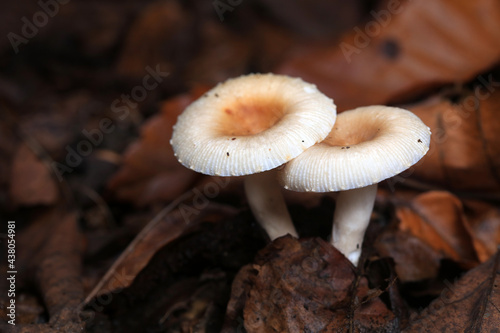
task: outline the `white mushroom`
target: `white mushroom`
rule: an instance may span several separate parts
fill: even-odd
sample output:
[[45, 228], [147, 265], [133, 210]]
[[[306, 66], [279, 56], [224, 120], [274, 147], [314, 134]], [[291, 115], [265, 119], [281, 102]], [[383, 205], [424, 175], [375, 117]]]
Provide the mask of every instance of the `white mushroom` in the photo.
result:
[[[253, 74], [229, 80], [215, 87], [190, 105], [179, 117], [174, 129], [171, 143], [179, 162], [185, 166], [203, 174], [223, 176], [245, 176], [261, 173], [276, 168], [302, 153], [306, 149], [323, 140], [331, 130], [336, 118], [336, 108], [333, 101], [318, 91], [316, 87], [297, 78], [270, 74]], [[287, 210], [274, 175], [262, 175], [245, 177], [245, 188], [250, 206], [256, 218], [272, 240], [288, 233], [296, 237], [298, 236]]]
[[369, 223], [376, 195], [377, 183], [393, 176], [407, 169], [421, 159], [429, 149], [430, 139], [430, 129], [414, 114], [404, 109], [382, 106], [369, 106], [340, 113], [334, 126], [327, 138], [288, 163], [279, 173], [279, 181], [287, 189], [295, 191], [329, 192], [340, 191], [337, 200], [331, 239], [332, 244], [354, 264], [358, 263], [365, 231]]

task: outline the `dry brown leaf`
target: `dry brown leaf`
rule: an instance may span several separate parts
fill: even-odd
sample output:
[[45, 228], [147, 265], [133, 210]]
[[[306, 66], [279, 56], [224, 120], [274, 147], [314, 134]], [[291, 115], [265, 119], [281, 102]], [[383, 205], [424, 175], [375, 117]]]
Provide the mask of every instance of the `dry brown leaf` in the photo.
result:
[[448, 192], [434, 191], [421, 194], [411, 201], [411, 207], [397, 207], [396, 214], [400, 221], [399, 228], [404, 232], [408, 232], [420, 239], [424, 241], [436, 251], [445, 257], [470, 266], [478, 261], [472, 242], [472, 238], [466, 227], [466, 217], [463, 211], [463, 206], [459, 199]]
[[83, 298], [83, 286], [80, 279], [82, 267], [83, 255], [83, 239], [78, 226], [78, 214], [74, 212], [59, 212], [59, 216], [54, 216], [60, 220], [53, 229], [50, 240], [49, 238], [40, 255], [40, 260], [37, 264], [36, 274], [38, 283], [44, 297], [44, 302], [48, 309], [52, 321], [66, 321], [69, 317], [77, 323], [80, 321], [75, 311], [80, 305]]
[[392, 0], [386, 2], [386, 7], [375, 10], [371, 15], [370, 21], [357, 27], [337, 44], [326, 47], [322, 45], [315, 47], [304, 45], [303, 50], [280, 66], [276, 72], [301, 77], [307, 81], [316, 83], [320, 90], [335, 100], [339, 110], [343, 110], [369, 104], [385, 104], [417, 95], [426, 89], [445, 83], [470, 80], [474, 75], [489, 68], [500, 59], [500, 39], [497, 34], [500, 29], [500, 3], [496, 0], [469, 1], [465, 0], [442, 0], [400, 1]]
[[54, 179], [51, 175], [50, 167], [40, 160], [26, 144], [22, 144], [18, 148], [13, 161], [11, 171], [10, 195], [13, 205], [17, 206], [22, 205], [47, 205], [54, 204], [57, 200], [58, 196], [58, 189]]
[[140, 14], [131, 28], [117, 67], [118, 73], [126, 77], [143, 77], [145, 66], [154, 66], [158, 64], [163, 71], [169, 72], [168, 82], [174, 90], [179, 91], [179, 87], [200, 84], [214, 85], [227, 79], [244, 74], [247, 69], [251, 56], [251, 45], [245, 37], [223, 25], [215, 19], [200, 19], [198, 12], [204, 10], [201, 5], [194, 11], [186, 10], [180, 1], [165, 1], [163, 2], [154, 2], [146, 7]]
[[464, 203], [467, 218], [466, 222], [471, 234], [473, 237], [473, 243], [478, 257], [481, 262], [488, 260], [497, 250], [498, 246], [500, 243], [500, 209], [496, 206], [483, 202], [475, 200], [465, 200]]
[[500, 210], [490, 204], [475, 200], [468, 200], [462, 201], [452, 193], [441, 191], [431, 191], [418, 195], [410, 200], [399, 198], [396, 202], [396, 216], [399, 221], [398, 230], [385, 230], [378, 238], [375, 244], [377, 251], [383, 256], [393, 258], [396, 264], [395, 268], [400, 279], [405, 282], [432, 278], [437, 277], [441, 259], [453, 260], [466, 269], [470, 269], [479, 263], [487, 260], [497, 251], [497, 247], [500, 242]]
[[[445, 98], [434, 97], [420, 104], [409, 108], [430, 127], [432, 132], [430, 149], [426, 156], [413, 168], [407, 174], [422, 182], [436, 186], [441, 186], [454, 191], [484, 193], [494, 193], [500, 191], [500, 124], [497, 120], [500, 103], [500, 93], [494, 85], [488, 85], [482, 88], [478, 87], [474, 93], [463, 95], [458, 103], [454, 104]], [[488, 90], [492, 88], [492, 93]]]
[[[82, 122], [86, 123], [89, 112], [97, 112], [98, 104], [96, 100], [87, 92], [81, 91], [70, 94], [63, 98], [58, 95], [49, 93], [42, 90], [39, 94], [32, 97], [24, 107], [29, 110], [36, 110], [33, 114], [26, 115], [18, 119], [21, 135], [27, 140], [33, 140], [55, 160], [67, 164], [66, 160], [68, 153], [67, 147], [82, 135]], [[58, 103], [53, 102], [58, 99]]]
[[160, 2], [153, 2], [145, 7], [140, 13], [135, 21], [130, 28], [130, 32], [127, 37], [125, 43], [121, 56], [117, 64], [117, 72], [126, 77], [144, 77], [144, 67], [160, 65], [161, 70], [170, 72], [171, 76], [178, 79], [183, 67], [186, 65], [186, 59], [190, 45], [193, 41], [185, 37], [193, 34], [193, 18], [191, 14], [184, 10], [178, 1], [162, 1]]
[[350, 28], [359, 22], [362, 13], [361, 9], [362, 5], [361, 1], [341, 1], [303, 0], [290, 2], [285, 0], [259, 0], [262, 4], [277, 20], [280, 26], [284, 26], [295, 32], [298, 35], [306, 36], [310, 38], [334, 38], [347, 29]]
[[252, 42], [254, 43], [252, 56], [256, 67], [263, 72], [270, 72], [289, 55], [290, 51], [296, 42], [297, 37], [282, 27], [269, 24], [263, 21], [262, 21], [254, 27], [253, 31], [254, 37]]
[[189, 63], [186, 69], [185, 79], [189, 84], [198, 83], [206, 84], [211, 86], [224, 81], [230, 78], [240, 76], [246, 72], [251, 56], [251, 46], [246, 37], [237, 34], [218, 22], [208, 20], [200, 27], [201, 33], [201, 44], [196, 55]]
[[198, 223], [212, 219], [214, 214], [220, 219], [218, 214], [225, 213], [225, 214], [234, 213], [227, 208], [223, 209], [219, 206], [209, 203], [203, 193], [196, 189], [184, 194], [164, 209], [142, 230], [108, 271], [91, 293], [87, 297], [86, 302], [89, 302], [93, 297], [128, 287], [132, 282], [137, 274], [142, 270], [157, 251], [164, 246], [177, 238], [191, 228], [194, 228]]
[[[81, 279], [84, 244], [82, 235], [78, 225], [78, 214], [73, 211], [66, 211], [60, 207], [49, 210], [42, 220], [37, 220], [34, 228], [29, 228], [27, 233], [23, 232], [19, 233], [19, 245], [25, 244], [29, 251], [20, 246], [20, 254], [15, 263], [19, 274], [17, 278], [18, 283], [27, 280], [36, 285], [40, 294], [49, 317], [49, 322], [41, 324], [23, 324], [10, 327], [9, 332], [83, 332], [84, 326], [79, 315], [80, 306], [84, 296], [83, 286]], [[46, 230], [51, 231], [34, 233], [39, 227], [42, 222]], [[30, 246], [33, 242], [38, 244], [34, 247]], [[24, 310], [20, 306], [17, 311]], [[4, 331], [0, 323], [0, 331]], [[17, 313], [22, 317], [22, 313]]]
[[353, 266], [344, 256], [328, 243], [318, 238], [297, 240], [289, 236], [285, 236], [276, 240], [258, 253], [253, 265], [248, 266], [240, 271], [233, 284], [232, 297], [228, 305], [228, 312], [224, 330], [229, 333], [238, 322], [238, 316], [243, 314], [245, 329], [249, 332], [302, 332], [383, 331], [391, 331], [396, 329], [395, 317], [386, 307], [382, 301], [369, 290], [366, 279], [358, 277]]
[[395, 231], [384, 231], [377, 239], [374, 245], [381, 257], [389, 257], [393, 259], [395, 263], [395, 270], [400, 281], [405, 282], [418, 281], [437, 277], [440, 266], [440, 261], [444, 256], [437, 252], [428, 244], [409, 233], [399, 231]]
[[410, 325], [403, 332], [498, 332], [500, 325], [500, 252], [488, 261], [465, 274], [462, 278], [453, 284], [449, 281], [445, 281], [446, 287], [442, 292], [439, 298], [435, 300], [421, 313], [410, 321]]
[[142, 126], [141, 138], [130, 146], [125, 153], [124, 164], [109, 182], [108, 187], [118, 199], [132, 202], [138, 206], [142, 206], [157, 202], [172, 200], [192, 186], [198, 175], [180, 164], [174, 156], [170, 141], [173, 126], [177, 120], [177, 116], [195, 99], [205, 92], [205, 88], [196, 88], [189, 94], [185, 94], [174, 98], [164, 103], [159, 114], [155, 116]]
[[[189, 221], [183, 219], [184, 227], [169, 223], [168, 216], [157, 224], [151, 224], [145, 229], [144, 238], [138, 237], [125, 252], [123, 264], [128, 261], [123, 270], [110, 269], [111, 276], [118, 278], [124, 273], [133, 279], [126, 289], [112, 290], [112, 294], [95, 294], [91, 301], [85, 308], [98, 318], [104, 311], [114, 323], [115, 329], [120, 332], [139, 332], [151, 330], [194, 332], [219, 332], [230, 291], [230, 284], [238, 269], [252, 260], [255, 255], [265, 244], [262, 231], [256, 227], [254, 220], [249, 212], [240, 212], [231, 206], [204, 202], [200, 197], [195, 194], [180, 204], [170, 220], [178, 218], [179, 213]], [[129, 271], [134, 268], [134, 258], [144, 257], [149, 253], [152, 257], [139, 274]], [[178, 233], [179, 229], [185, 230], [180, 237], [172, 237], [169, 232]], [[206, 287], [210, 289], [209, 295], [205, 294]], [[158, 244], [164, 242], [163, 246], [158, 249]], [[164, 238], [170, 238], [165, 243]], [[160, 227], [160, 223], [166, 224]]]

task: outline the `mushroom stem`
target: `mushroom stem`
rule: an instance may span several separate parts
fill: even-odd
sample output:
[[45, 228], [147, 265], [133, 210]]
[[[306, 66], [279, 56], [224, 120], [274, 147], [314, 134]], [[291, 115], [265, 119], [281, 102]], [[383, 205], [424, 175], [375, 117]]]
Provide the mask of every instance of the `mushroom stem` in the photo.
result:
[[251, 175], [245, 176], [244, 183], [245, 190], [248, 202], [253, 213], [260, 225], [264, 228], [271, 240], [289, 234], [298, 239], [298, 234], [293, 224], [282, 194], [281, 189], [276, 180], [274, 171], [268, 171]]
[[377, 184], [364, 187], [340, 192], [336, 202], [336, 207], [334, 215], [334, 221], [332, 233], [331, 243], [342, 253], [356, 266], [358, 262], [361, 252], [361, 248], [365, 232], [368, 226], [376, 197]]

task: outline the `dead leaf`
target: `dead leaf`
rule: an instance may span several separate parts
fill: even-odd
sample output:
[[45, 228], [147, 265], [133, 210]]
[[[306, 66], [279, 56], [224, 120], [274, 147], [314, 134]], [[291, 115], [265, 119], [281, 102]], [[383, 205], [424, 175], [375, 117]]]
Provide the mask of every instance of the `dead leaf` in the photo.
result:
[[30, 99], [24, 107], [30, 110], [37, 110], [33, 113], [18, 119], [21, 134], [26, 140], [31, 138], [37, 142], [53, 159], [62, 163], [67, 163], [66, 159], [68, 154], [67, 146], [82, 136], [82, 123], [87, 123], [90, 113], [95, 112], [99, 112], [98, 103], [88, 92], [79, 91], [59, 100], [55, 105], [53, 101], [60, 98], [58, 95], [49, 93], [45, 91], [39, 91], [37, 95], [30, 95]]
[[36, 273], [38, 282], [44, 295], [44, 302], [47, 307], [52, 321], [56, 322], [62, 320], [67, 320], [67, 317], [73, 318], [77, 324], [79, 321], [75, 312], [80, 305], [83, 299], [83, 287], [80, 280], [82, 266], [83, 242], [82, 236], [79, 230], [76, 212], [71, 212], [57, 217], [61, 219], [52, 232], [51, 237], [40, 254], [40, 259]]
[[498, 244], [500, 244], [500, 210], [498, 206], [494, 206], [488, 203], [476, 200], [465, 200], [464, 205], [467, 218], [466, 222], [472, 236], [475, 250], [480, 261], [484, 262], [490, 258], [497, 250]]
[[[477, 87], [476, 92], [461, 96], [459, 102], [455, 104], [445, 98], [434, 97], [420, 104], [409, 108], [430, 127], [432, 132], [430, 150], [426, 155], [415, 167], [404, 173], [397, 182], [405, 182], [404, 178], [411, 175], [415, 179], [424, 183], [442, 187], [459, 192], [492, 193], [500, 191], [500, 127], [499, 122], [495, 120], [500, 106], [500, 91], [496, 90], [491, 93], [487, 90], [495, 88], [491, 86], [481, 88]], [[477, 98], [478, 96], [488, 96], [484, 99]]]
[[159, 114], [155, 116], [142, 126], [141, 138], [129, 146], [125, 153], [124, 164], [108, 183], [108, 187], [118, 199], [132, 202], [138, 206], [145, 206], [156, 202], [171, 201], [191, 187], [199, 175], [183, 166], [175, 158], [170, 142], [173, 126], [184, 109], [194, 100], [205, 92], [205, 88], [194, 89], [191, 93], [178, 96], [164, 103]]
[[49, 166], [41, 161], [33, 152], [33, 151], [24, 144], [21, 144], [18, 148], [13, 161], [11, 171], [10, 195], [13, 205], [17, 206], [44, 205], [54, 204], [58, 198], [58, 188], [53, 177]]
[[186, 69], [185, 80], [191, 84], [195, 83], [212, 86], [231, 78], [237, 77], [245, 73], [249, 65], [252, 49], [248, 39], [245, 36], [239, 35], [218, 22], [211, 20], [206, 20], [200, 28], [201, 32], [200, 41], [201, 45], [197, 46], [198, 51], [195, 56], [189, 63]]
[[[173, 211], [172, 219], [177, 219], [180, 210], [183, 219], [177, 224], [184, 224], [182, 229], [165, 219], [152, 224], [144, 230], [145, 237], [139, 236], [124, 253], [124, 261], [118, 260], [123, 270], [114, 270], [117, 266], [110, 269], [112, 278], [131, 278], [124, 289], [115, 289], [103, 294], [104, 288], [98, 288], [98, 293], [91, 294], [85, 308], [90, 311], [89, 318], [97, 317], [105, 313], [110, 320], [114, 322], [116, 331], [127, 333], [160, 328], [165, 331], [198, 331], [195, 327], [201, 326], [209, 332], [219, 332], [228, 298], [232, 278], [241, 267], [251, 261], [255, 254], [265, 243], [264, 234], [257, 226], [249, 211], [239, 213], [231, 206], [211, 203], [204, 206], [202, 201], [195, 194], [177, 207], [179, 211]], [[149, 253], [151, 258], [139, 272], [133, 272], [128, 269], [134, 269], [134, 258], [146, 257]], [[179, 228], [183, 230], [182, 234], [171, 236], [168, 232], [178, 233]], [[164, 246], [158, 248], [160, 241]], [[185, 216], [190, 223], [186, 223]]]
[[386, 1], [387, 7], [372, 11], [368, 22], [355, 28], [338, 43], [327, 46], [321, 45], [316, 47], [306, 44], [301, 51], [277, 68], [278, 73], [301, 77], [306, 81], [315, 83], [321, 91], [334, 99], [339, 111], [365, 105], [386, 104], [414, 96], [430, 88], [447, 83], [468, 81], [480, 72], [490, 67], [500, 59], [500, 40], [497, 33], [500, 29], [500, 3], [495, 0], [470, 1], [464, 0], [446, 0], [440, 1], [422, 0], [420, 1]]
[[252, 40], [253, 44], [252, 53], [253, 51], [252, 57], [256, 67], [263, 72], [272, 72], [275, 67], [286, 59], [290, 53], [291, 50], [297, 41], [297, 36], [292, 34], [285, 28], [267, 23], [264, 21], [260, 21], [252, 30], [254, 38]]
[[[379, 247], [384, 248], [383, 253], [394, 258], [399, 278], [405, 282], [434, 278], [438, 275], [441, 259], [449, 259], [458, 263], [463, 267], [469, 269], [475, 266], [479, 261], [473, 243], [473, 235], [471, 235], [467, 226], [467, 219], [463, 210], [463, 206], [459, 199], [447, 192], [431, 191], [419, 195], [412, 200], [408, 206], [396, 206], [396, 215], [399, 221], [398, 234], [404, 234], [407, 239], [405, 242], [380, 244]], [[407, 247], [408, 244], [418, 245], [416, 247]], [[404, 240], [398, 235], [400, 241]], [[387, 241], [381, 238], [381, 242]], [[401, 247], [406, 248], [401, 251]]]
[[224, 322], [224, 326], [221, 333], [225, 333], [242, 332], [244, 328], [243, 310], [249, 293], [252, 288], [253, 282], [256, 278], [257, 272], [253, 267], [253, 265], [245, 265], [240, 270], [233, 281], [231, 289], [231, 298], [228, 303]]
[[495, 253], [500, 240], [500, 212], [498, 208], [489, 204], [476, 200], [461, 200], [451, 193], [442, 191], [430, 191], [418, 195], [408, 201], [399, 199], [395, 202], [396, 216], [399, 222], [396, 230], [387, 229], [383, 231], [374, 245], [382, 256], [392, 257], [396, 264], [395, 268], [400, 279], [404, 282], [435, 278], [438, 274], [441, 259], [448, 259], [458, 263], [463, 269], [469, 269], [487, 260]]
[[228, 214], [233, 212], [216, 205], [208, 202], [206, 197], [195, 189], [185, 193], [176, 200], [166, 207], [152, 220], [148, 224], [136, 237], [113, 264], [105, 275], [89, 295], [87, 295], [86, 304], [94, 297], [127, 287], [131, 284], [138, 273], [144, 268], [159, 249], [176, 239], [201, 222], [209, 220], [215, 212]]
[[347, 2], [339, 1], [323, 1], [319, 0], [311, 1], [304, 0], [300, 1], [288, 2], [285, 0], [259, 0], [263, 7], [271, 13], [276, 19], [278, 26], [284, 26], [291, 30], [297, 35], [301, 35], [308, 38], [328, 38], [332, 39], [338, 36], [342, 32], [358, 23], [362, 14], [361, 9], [362, 5], [361, 1], [351, 1]]
[[472, 239], [466, 227], [466, 217], [463, 211], [463, 206], [459, 199], [448, 192], [432, 191], [421, 194], [411, 201], [411, 207], [397, 207], [396, 214], [400, 222], [399, 229], [404, 232], [408, 232], [425, 242], [444, 257], [449, 258], [457, 262], [461, 262], [469, 267], [478, 261], [472, 242]]
[[453, 284], [449, 281], [444, 281], [447, 287], [442, 291], [441, 295], [417, 316], [411, 319], [410, 325], [402, 332], [497, 332], [500, 325], [500, 251], [490, 260], [468, 272], [459, 280]]
[[377, 296], [369, 296], [374, 292], [368, 288], [366, 279], [357, 276], [355, 269], [349, 261], [331, 245], [318, 238], [297, 240], [289, 236], [285, 236], [276, 240], [258, 253], [254, 264], [240, 271], [233, 284], [232, 297], [228, 305], [228, 315], [223, 332], [233, 331], [239, 315], [243, 315], [245, 329], [249, 332], [307, 332], [378, 331], [391, 331], [396, 329], [396, 324], [392, 313]]
[[[47, 7], [38, 5], [25, 14], [27, 21], [33, 22], [33, 15], [39, 11], [46, 13], [49, 17], [42, 29], [35, 24], [36, 38], [28, 38], [29, 43], [18, 43], [19, 54], [36, 52], [37, 47], [45, 47], [45, 53], [40, 53], [34, 62], [47, 61], [43, 65], [48, 67], [62, 64], [66, 65], [79, 59], [81, 67], [81, 60], [102, 59], [103, 55], [110, 55], [119, 42], [130, 16], [137, 11], [138, 6], [130, 3], [125, 3], [118, 5], [111, 3], [90, 3], [70, 2], [64, 3], [60, 2]], [[22, 30], [21, 20], [17, 19], [17, 27], [11, 31], [25, 37], [28, 30]], [[57, 53], [61, 58], [54, 59]], [[50, 68], [57, 71], [61, 69]]]
[[182, 8], [178, 1], [163, 1], [161, 2], [152, 2], [140, 11], [135, 21], [129, 28], [129, 32], [124, 43], [124, 47], [117, 65], [117, 72], [121, 75], [132, 78], [136, 77], [143, 78], [145, 67], [159, 65], [162, 71], [170, 72], [169, 80], [173, 78], [178, 79], [189, 58], [188, 51], [195, 39], [185, 37], [194, 35], [193, 15]]
[[423, 241], [409, 233], [395, 230], [386, 230], [378, 237], [374, 245], [380, 256], [392, 258], [395, 263], [395, 270], [400, 281], [405, 282], [418, 281], [437, 277], [440, 266], [440, 262], [444, 255], [437, 252], [429, 245]]
[[[49, 317], [48, 323], [40, 324], [25, 324], [16, 326], [16, 332], [83, 332], [84, 326], [79, 316], [80, 306], [84, 296], [81, 278], [83, 251], [83, 239], [78, 226], [78, 215], [71, 211], [67, 212], [60, 208], [55, 208], [50, 210], [44, 218], [45, 226], [51, 232], [35, 235], [31, 234], [31, 239], [37, 243], [38, 252], [26, 253], [24, 249], [19, 259], [29, 255], [31, 261], [25, 260], [18, 265], [19, 274], [17, 281], [29, 280], [37, 286]], [[20, 243], [27, 241], [26, 237], [20, 237]], [[29, 263], [30, 267], [25, 266]]]

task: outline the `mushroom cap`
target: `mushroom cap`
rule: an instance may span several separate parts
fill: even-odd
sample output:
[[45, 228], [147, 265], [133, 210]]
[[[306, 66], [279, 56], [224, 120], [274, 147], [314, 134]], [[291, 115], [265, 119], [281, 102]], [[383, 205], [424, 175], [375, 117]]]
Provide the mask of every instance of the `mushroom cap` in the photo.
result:
[[298, 78], [271, 74], [252, 74], [228, 80], [218, 85], [187, 107], [177, 120], [170, 143], [179, 162], [190, 169], [208, 175], [231, 176], [241, 176], [265, 171], [278, 167], [302, 153], [306, 149], [323, 140], [331, 130], [336, 118], [336, 107], [332, 100], [324, 95], [312, 84], [307, 83]]
[[328, 137], [322, 142], [310, 148], [305, 152], [285, 165], [278, 173], [278, 179], [281, 185], [290, 190], [297, 191], [328, 192], [348, 190], [368, 186], [389, 178], [405, 170], [420, 160], [428, 152], [430, 141], [430, 129], [415, 115], [409, 111], [400, 108], [381, 106], [369, 106], [343, 112], [338, 115], [337, 120]]

